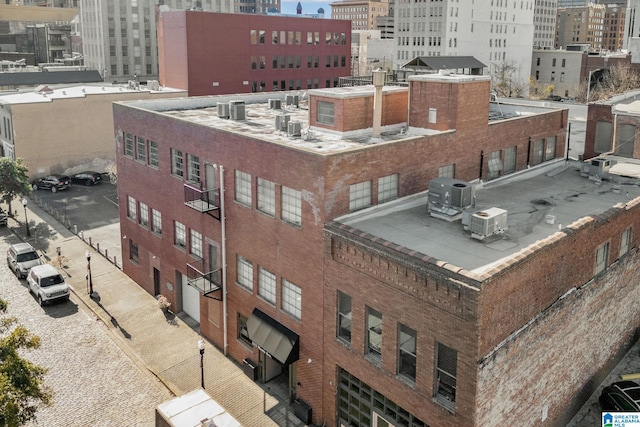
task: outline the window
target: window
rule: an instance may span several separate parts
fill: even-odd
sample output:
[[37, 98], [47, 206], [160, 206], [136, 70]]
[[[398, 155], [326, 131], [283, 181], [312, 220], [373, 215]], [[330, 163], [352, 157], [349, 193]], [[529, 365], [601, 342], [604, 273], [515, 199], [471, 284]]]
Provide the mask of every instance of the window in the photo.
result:
[[202, 258], [202, 234], [192, 229], [190, 231], [190, 253], [198, 258]]
[[489, 170], [488, 175], [488, 179], [494, 179], [500, 176], [500, 171], [503, 169], [501, 159], [501, 152], [502, 151], [499, 150], [489, 153], [488, 160], [488, 168]]
[[556, 136], [552, 136], [554, 137], [548, 137], [546, 141], [545, 153], [544, 158], [545, 161], [552, 160], [555, 158], [556, 148]]
[[596, 253], [596, 258], [595, 273], [596, 275], [604, 271], [607, 267], [609, 247], [609, 243], [608, 242], [604, 244], [597, 248]]
[[139, 260], [138, 244], [133, 241], [132, 239], [129, 239], [129, 259], [133, 262], [137, 264]]
[[318, 114], [317, 121], [318, 123], [333, 126], [334, 124], [334, 103], [330, 102], [318, 101]]
[[159, 165], [158, 145], [157, 142], [151, 141], [149, 141], [149, 166], [156, 167], [156, 169]]
[[349, 210], [352, 212], [364, 208], [371, 206], [371, 182], [369, 181], [360, 183], [354, 184], [350, 186], [350, 191]]
[[301, 225], [301, 192], [284, 186], [282, 186], [282, 199], [281, 197], [282, 210], [281, 215], [283, 220], [289, 223], [299, 226]]
[[416, 339], [417, 336], [416, 331], [402, 324], [399, 324], [398, 341], [398, 374], [415, 382], [416, 380], [416, 348], [417, 350]]
[[237, 283], [243, 287], [249, 290], [253, 291], [253, 266], [251, 261], [237, 254]]
[[436, 343], [436, 360], [435, 391], [436, 397], [441, 397], [445, 400], [439, 400], [441, 403], [448, 402], [454, 403], [456, 398], [457, 366], [457, 351], [440, 343]]
[[366, 354], [379, 363], [381, 358], [382, 334], [382, 314], [373, 309], [366, 307], [366, 328], [367, 332], [366, 339]]
[[257, 178], [257, 209], [271, 216], [275, 216], [275, 184], [272, 182], [261, 178]]
[[443, 166], [439, 167], [439, 177], [443, 177], [454, 178], [455, 170], [455, 164], [450, 164]]
[[621, 237], [620, 252], [619, 256], [621, 257], [626, 254], [628, 253], [631, 243], [631, 228], [627, 228], [622, 234]]
[[338, 292], [338, 302], [337, 337], [341, 340], [349, 344], [351, 343], [352, 319], [352, 300], [350, 296], [339, 291]]
[[127, 199], [127, 217], [134, 221], [137, 221], [137, 212], [136, 201], [134, 197], [128, 196]]
[[247, 317], [239, 313], [238, 312], [237, 319], [237, 339], [251, 347], [252, 343], [249, 337], [247, 326]]
[[437, 109], [435, 108], [429, 108], [428, 115], [428, 123], [433, 124], [435, 124], [437, 120]]
[[186, 247], [186, 230], [185, 225], [175, 220], [174, 225], [174, 244], [179, 247], [184, 248]]
[[184, 177], [183, 166], [183, 155], [182, 151], [171, 148], [172, 164], [172, 174], [179, 177]]
[[285, 279], [282, 279], [282, 310], [296, 319], [301, 321], [302, 301], [301, 292], [301, 288], [292, 283]]
[[140, 161], [141, 162], [146, 163], [147, 156], [146, 153], [146, 144], [144, 139], [140, 137], [136, 137], [136, 160]]
[[533, 164], [536, 165], [542, 162], [543, 157], [544, 143], [544, 139], [539, 139], [534, 141], [533, 150]]
[[195, 183], [200, 183], [200, 162], [199, 157], [191, 154], [187, 155], [188, 162], [187, 167], [188, 165], [188, 181]]
[[389, 175], [389, 176], [378, 178], [378, 202], [381, 203], [394, 199], [398, 198], [398, 174]]
[[148, 206], [144, 203], [140, 202], [139, 206], [140, 214], [140, 218], [139, 222], [141, 226], [148, 227], [149, 225], [149, 210]]
[[125, 134], [124, 149], [124, 155], [132, 158], [134, 150], [133, 145], [133, 135], [128, 133]]
[[272, 304], [275, 304], [276, 300], [276, 279], [274, 274], [260, 267], [259, 270], [259, 282], [258, 295], [260, 296]]
[[510, 173], [515, 172], [516, 168], [516, 147], [509, 147], [504, 150], [504, 168], [503, 173], [506, 174]]
[[235, 200], [240, 203], [245, 205], [251, 207], [252, 198], [251, 193], [251, 175], [242, 171], [236, 170], [235, 175]]
[[161, 212], [155, 209], [152, 209], [152, 230], [155, 234], [160, 235], [162, 234], [162, 225]]

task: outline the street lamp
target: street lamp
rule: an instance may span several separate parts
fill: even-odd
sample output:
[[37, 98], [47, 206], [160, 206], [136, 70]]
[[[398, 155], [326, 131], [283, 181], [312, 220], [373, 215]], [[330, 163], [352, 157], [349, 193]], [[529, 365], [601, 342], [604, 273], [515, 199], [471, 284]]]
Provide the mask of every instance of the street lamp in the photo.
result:
[[205, 350], [205, 343], [203, 339], [198, 340], [198, 346], [200, 355], [200, 359], [201, 377], [201, 389], [205, 389], [204, 379], [204, 375], [203, 358]]
[[87, 263], [87, 275], [86, 277], [89, 289], [88, 292], [91, 297], [93, 294], [93, 287], [91, 269], [91, 263], [90, 265], [91, 257], [91, 253], [87, 250], [85, 254], [86, 255]]
[[26, 237], [30, 237], [31, 235], [28, 222], [27, 213], [27, 206], [28, 202], [26, 198], [24, 198], [23, 197], [22, 202], [24, 208], [25, 218], [26, 233]]

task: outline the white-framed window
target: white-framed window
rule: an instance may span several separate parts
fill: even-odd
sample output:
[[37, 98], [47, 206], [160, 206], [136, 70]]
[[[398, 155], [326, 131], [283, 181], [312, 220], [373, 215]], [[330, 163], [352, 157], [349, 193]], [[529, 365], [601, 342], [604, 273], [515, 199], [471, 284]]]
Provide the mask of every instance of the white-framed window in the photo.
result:
[[349, 344], [351, 343], [352, 323], [352, 299], [350, 295], [338, 291], [337, 312], [338, 312], [337, 325], [337, 337], [341, 340]]
[[515, 172], [516, 168], [516, 159], [517, 147], [513, 147], [505, 148], [504, 151], [504, 168], [503, 173], [506, 174]]
[[546, 139], [546, 143], [544, 159], [546, 161], [552, 160], [555, 158], [556, 152], [556, 136], [552, 136], [554, 137], [549, 137]]
[[134, 221], [137, 221], [137, 212], [136, 199], [131, 196], [127, 196], [127, 214], [128, 218]]
[[366, 346], [365, 351], [367, 355], [375, 360], [375, 361], [380, 362], [382, 349], [382, 334], [383, 332], [382, 315], [383, 314], [369, 307], [366, 307], [366, 326], [367, 334], [365, 338], [366, 340]]
[[261, 267], [259, 269], [259, 280], [258, 295], [270, 303], [275, 305], [276, 301], [276, 276], [272, 273]]
[[626, 254], [627, 254], [631, 245], [631, 233], [632, 229], [630, 228], [625, 229], [621, 235], [620, 252], [619, 256], [621, 257]]
[[237, 283], [241, 286], [249, 290], [253, 291], [253, 266], [252, 262], [243, 256], [237, 255]]
[[350, 185], [349, 209], [351, 212], [371, 206], [371, 182], [369, 181], [359, 183]]
[[500, 177], [500, 172], [503, 168], [501, 157], [501, 150], [497, 150], [489, 153], [488, 158], [488, 174], [487, 179], [494, 179]]
[[301, 321], [302, 301], [301, 288], [292, 283], [285, 279], [282, 279], [282, 310], [296, 319]]
[[188, 163], [187, 164], [187, 168], [188, 173], [187, 177], [188, 181], [195, 183], [200, 183], [200, 161], [199, 157], [191, 154], [187, 154]]
[[148, 206], [144, 203], [140, 202], [139, 207], [140, 220], [139, 221], [140, 225], [141, 225], [148, 228], [149, 224], [149, 210]]
[[174, 244], [179, 247], [184, 248], [186, 248], [186, 229], [185, 225], [177, 221], [174, 221]]
[[417, 343], [417, 335], [416, 331], [402, 324], [399, 324], [398, 333], [398, 374], [414, 382], [416, 381]]
[[608, 260], [609, 242], [607, 242], [598, 247], [596, 251], [595, 274], [598, 274], [602, 272], [606, 269]]
[[393, 174], [385, 177], [378, 178], [378, 203], [381, 203], [398, 198], [398, 174]]
[[202, 258], [202, 234], [196, 230], [190, 229], [190, 253], [198, 258]]
[[172, 166], [172, 174], [179, 177], [184, 177], [183, 160], [183, 155], [182, 151], [171, 148]]
[[275, 216], [275, 183], [268, 180], [261, 178], [257, 178], [257, 209], [271, 216]]
[[141, 162], [146, 163], [147, 156], [145, 139], [141, 137], [137, 136], [136, 139], [136, 160], [140, 161]]
[[237, 339], [241, 341], [248, 346], [252, 346], [251, 340], [249, 336], [247, 325], [247, 317], [240, 313], [237, 313]]
[[161, 212], [155, 209], [152, 209], [152, 230], [155, 234], [160, 235], [162, 235], [162, 221]]
[[301, 192], [297, 190], [284, 186], [282, 186], [282, 196], [281, 201], [282, 209], [281, 216], [283, 221], [299, 226], [301, 225]]
[[451, 409], [455, 409], [457, 382], [457, 351], [443, 344], [437, 342], [435, 351], [436, 355], [436, 372], [434, 385], [436, 397], [438, 402]]
[[124, 155], [132, 158], [134, 153], [134, 150], [133, 135], [129, 133], [125, 133], [124, 144]]
[[455, 172], [455, 164], [448, 164], [450, 165], [446, 165], [439, 167], [439, 177], [443, 177], [454, 178]]
[[330, 102], [322, 101], [318, 101], [318, 109], [317, 122], [321, 124], [329, 125], [333, 126], [335, 122], [334, 115], [334, 103]]
[[149, 141], [149, 147], [148, 145], [149, 153], [149, 158], [148, 162], [149, 166], [156, 168], [159, 166], [159, 152], [158, 143], [154, 141]]
[[252, 200], [251, 185], [251, 175], [242, 171], [236, 170], [235, 173], [235, 200], [240, 203], [247, 206], [251, 207]]

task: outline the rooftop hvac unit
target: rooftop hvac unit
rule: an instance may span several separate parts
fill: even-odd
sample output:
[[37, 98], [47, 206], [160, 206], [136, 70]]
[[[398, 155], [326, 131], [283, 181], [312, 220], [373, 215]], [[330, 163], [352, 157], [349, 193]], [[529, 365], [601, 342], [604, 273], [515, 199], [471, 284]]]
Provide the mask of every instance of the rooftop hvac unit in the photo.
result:
[[147, 86], [150, 90], [154, 91], [158, 91], [160, 87], [159, 84], [160, 83], [156, 80], [151, 80], [147, 82]]
[[504, 233], [508, 229], [507, 218], [507, 211], [503, 209], [493, 207], [486, 209], [480, 210], [470, 214], [465, 214], [463, 217], [463, 224], [466, 230], [471, 231], [471, 237], [479, 240], [483, 240], [491, 236]]
[[299, 104], [299, 96], [297, 95], [286, 95], [286, 105], [293, 105], [297, 107]]
[[276, 130], [281, 131], [287, 132], [288, 130], [288, 124], [290, 119], [290, 115], [288, 114], [277, 114], [275, 117], [275, 126]]
[[278, 110], [282, 108], [282, 100], [280, 99], [269, 99], [269, 108], [272, 109], [278, 109]]
[[227, 103], [218, 103], [217, 106], [217, 111], [218, 117], [223, 118], [229, 118], [229, 104]]
[[433, 179], [429, 182], [428, 201], [428, 210], [432, 216], [452, 221], [460, 218], [463, 210], [471, 206], [474, 202], [475, 191], [473, 186], [467, 182], [445, 177], [441, 177]]
[[288, 135], [292, 137], [299, 136], [301, 136], [301, 130], [302, 126], [301, 122], [297, 121], [290, 121], [288, 124]]
[[607, 179], [609, 176], [609, 171], [611, 167], [614, 163], [610, 159], [600, 158], [596, 158], [591, 161], [589, 173], [589, 179], [595, 180], [602, 179]]
[[229, 101], [229, 116], [231, 120], [245, 120], [245, 105], [244, 101]]

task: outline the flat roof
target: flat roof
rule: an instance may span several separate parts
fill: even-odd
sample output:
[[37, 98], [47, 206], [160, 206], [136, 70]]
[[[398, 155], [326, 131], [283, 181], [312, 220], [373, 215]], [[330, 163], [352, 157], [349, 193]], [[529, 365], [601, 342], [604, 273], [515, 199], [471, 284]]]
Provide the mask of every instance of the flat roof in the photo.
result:
[[475, 186], [475, 211], [497, 208], [507, 211], [507, 231], [482, 241], [471, 237], [470, 232], [465, 231], [461, 220], [450, 221], [431, 216], [427, 210], [427, 192], [379, 205], [335, 219], [335, 222], [343, 224], [465, 270], [467, 276], [478, 279], [513, 255], [532, 245], [538, 244], [584, 217], [601, 214], [618, 204], [623, 205], [640, 196], [640, 162], [624, 158], [608, 157], [619, 162], [612, 167], [610, 178], [599, 183], [581, 171], [581, 163], [559, 160], [496, 180]]
[[[374, 85], [364, 85], [335, 88], [253, 94], [244, 94], [132, 101], [122, 101], [120, 104], [156, 112], [195, 124], [226, 131], [300, 150], [326, 155], [358, 149], [371, 145], [418, 138], [449, 132], [453, 130], [441, 131], [408, 127], [406, 122], [382, 127], [380, 138], [373, 138], [371, 128], [342, 133], [323, 128], [310, 127], [308, 101], [310, 95], [339, 99], [367, 96], [374, 96]], [[517, 117], [539, 114], [559, 109], [528, 105], [502, 104], [491, 102], [489, 122]], [[218, 116], [217, 104], [244, 100], [245, 119], [235, 120]], [[289, 115], [289, 122], [300, 122], [301, 132], [299, 136], [290, 136], [287, 131], [278, 130], [275, 125], [277, 115]], [[465, 80], [487, 79], [489, 77], [471, 76], [470, 75], [419, 77], [430, 79]], [[408, 91], [407, 87], [391, 86], [384, 86], [383, 93], [387, 94], [402, 91]], [[290, 95], [298, 97], [298, 105], [287, 105], [285, 98]], [[281, 100], [281, 109], [270, 108], [269, 100]]]

